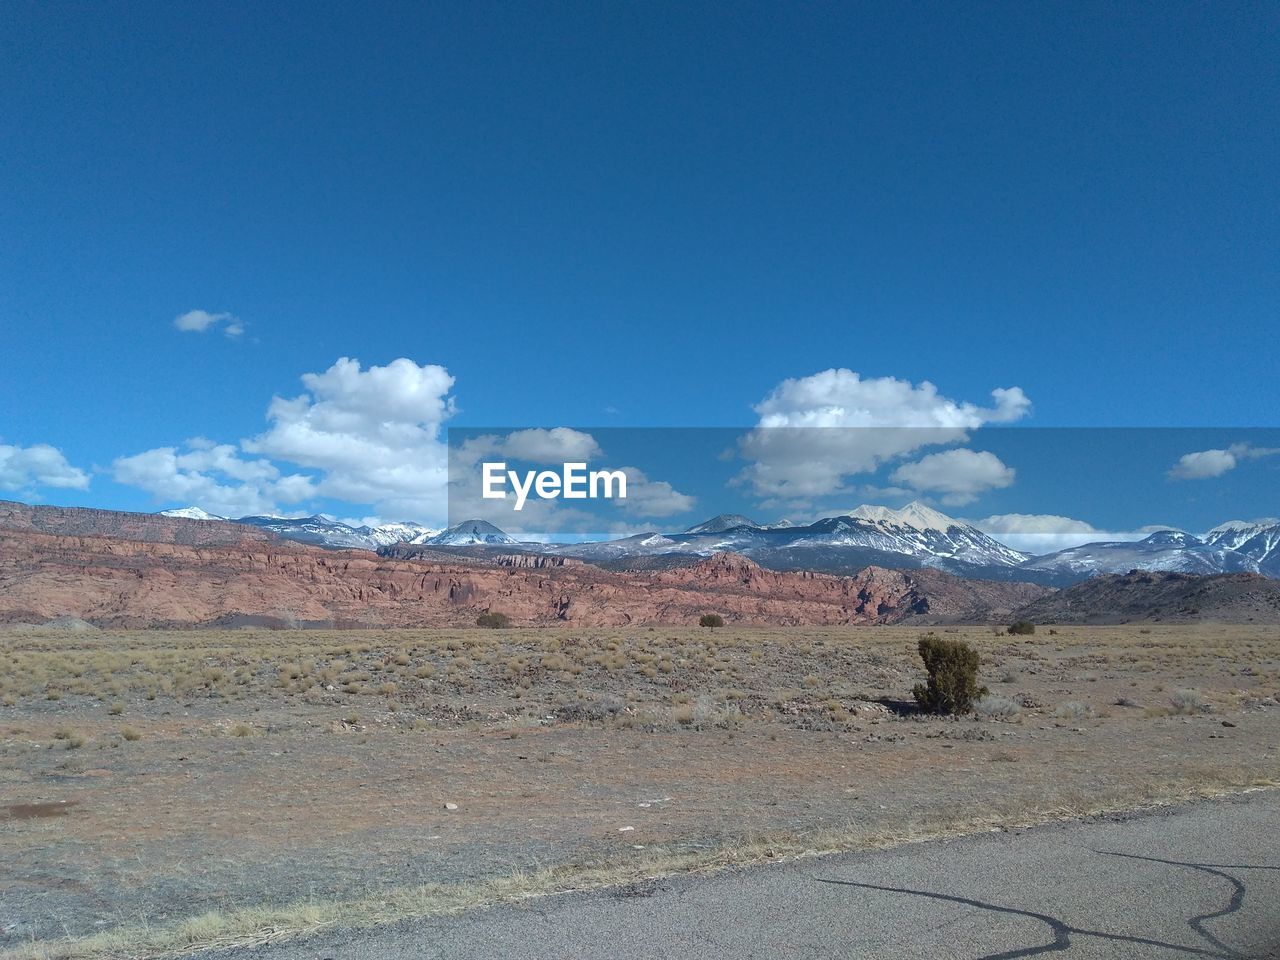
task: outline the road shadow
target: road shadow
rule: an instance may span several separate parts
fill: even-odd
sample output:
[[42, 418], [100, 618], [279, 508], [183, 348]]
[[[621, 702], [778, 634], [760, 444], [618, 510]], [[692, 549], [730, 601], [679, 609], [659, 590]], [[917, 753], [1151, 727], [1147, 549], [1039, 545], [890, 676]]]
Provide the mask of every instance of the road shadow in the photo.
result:
[[1207, 946], [1189, 946], [1153, 939], [1073, 926], [1053, 915], [960, 896], [916, 889], [813, 876], [815, 882], [925, 898], [943, 902], [959, 904], [994, 913], [1024, 917], [1044, 924], [1053, 939], [1046, 943], [1018, 946], [1010, 950], [984, 955], [977, 960], [1013, 960], [1072, 949], [1072, 936], [1095, 938], [1122, 944], [1152, 947], [1183, 955], [1218, 958], [1222, 960], [1261, 960], [1233, 949], [1205, 927], [1206, 923], [1234, 914], [1243, 906], [1247, 893], [1247, 884], [1228, 870], [1276, 870], [1280, 867], [1265, 865], [1225, 865], [1172, 860], [1110, 851], [1094, 850], [1097, 855], [1140, 860], [1152, 863], [1195, 870], [1226, 881], [1232, 887], [1226, 906], [1188, 918], [1189, 929]]

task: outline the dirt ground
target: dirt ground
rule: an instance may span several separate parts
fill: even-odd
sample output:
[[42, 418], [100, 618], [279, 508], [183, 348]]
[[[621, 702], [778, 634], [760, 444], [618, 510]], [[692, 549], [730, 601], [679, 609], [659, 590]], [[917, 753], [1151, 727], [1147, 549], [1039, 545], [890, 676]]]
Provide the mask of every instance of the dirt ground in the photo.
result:
[[984, 627], [938, 629], [979, 648], [989, 695], [976, 717], [918, 716], [910, 706], [912, 684], [923, 679], [915, 628], [278, 632], [0, 633], [0, 947], [29, 952], [55, 940], [265, 905], [349, 900], [421, 883], [459, 884], [548, 867], [656, 864], [673, 855], [829, 835], [851, 844], [1136, 805], [1202, 790], [1269, 784], [1280, 778], [1280, 627], [1041, 627], [1034, 636], [1009, 636]]

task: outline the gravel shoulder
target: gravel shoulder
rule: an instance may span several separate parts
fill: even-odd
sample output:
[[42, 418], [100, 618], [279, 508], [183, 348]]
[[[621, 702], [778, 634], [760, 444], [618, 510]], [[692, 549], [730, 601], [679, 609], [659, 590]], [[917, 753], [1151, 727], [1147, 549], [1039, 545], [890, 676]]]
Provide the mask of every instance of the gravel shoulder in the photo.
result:
[[571, 960], [583, 958], [698, 960], [780, 957], [820, 960], [843, 958], [1013, 958], [1050, 953], [1075, 958], [1278, 957], [1280, 944], [1280, 791], [1268, 790], [1136, 816], [1114, 817], [728, 871], [711, 876], [671, 878], [617, 889], [564, 895], [366, 931], [336, 931], [302, 942], [244, 950], [200, 953], [199, 960], [312, 960], [337, 956], [350, 960], [496, 960]]

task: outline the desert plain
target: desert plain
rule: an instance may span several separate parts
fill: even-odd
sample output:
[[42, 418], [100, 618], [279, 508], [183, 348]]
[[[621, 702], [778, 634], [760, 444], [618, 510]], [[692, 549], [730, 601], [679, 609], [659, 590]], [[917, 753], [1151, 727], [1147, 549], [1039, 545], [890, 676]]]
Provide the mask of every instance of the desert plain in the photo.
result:
[[[314, 631], [280, 630], [101, 631], [75, 623], [66, 628], [8, 628], [0, 641], [0, 957], [148, 957], [297, 936], [332, 925], [377, 923], [562, 890], [609, 885], [624, 895], [649, 877], [985, 830], [1012, 830], [1057, 818], [1102, 815], [1227, 792], [1272, 788], [1280, 778], [1280, 627], [1268, 625], [1039, 626], [1034, 635], [1010, 635], [999, 627], [672, 627]], [[973, 716], [947, 717], [918, 714], [910, 690], [925, 677], [916, 642], [927, 629], [978, 648], [986, 696]]]

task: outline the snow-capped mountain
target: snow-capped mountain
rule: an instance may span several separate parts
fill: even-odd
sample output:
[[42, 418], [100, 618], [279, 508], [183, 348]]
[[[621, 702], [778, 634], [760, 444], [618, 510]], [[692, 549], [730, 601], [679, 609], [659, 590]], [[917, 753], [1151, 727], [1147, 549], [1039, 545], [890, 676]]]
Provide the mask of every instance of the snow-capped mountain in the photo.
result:
[[754, 529], [764, 529], [761, 525], [744, 516], [736, 514], [722, 514], [684, 530], [685, 534], [704, 534], [719, 533], [730, 530], [736, 527], [744, 527]]
[[160, 511], [160, 516], [190, 519], [215, 521], [224, 520], [225, 518], [211, 514], [199, 507], [193, 506], [188, 507]]
[[1003, 545], [979, 530], [915, 502], [899, 512], [885, 507], [863, 506], [851, 515], [827, 518], [802, 526], [788, 524], [760, 525], [738, 515], [720, 515], [678, 534], [643, 534], [611, 542], [554, 546], [545, 549], [591, 561], [669, 555], [708, 556], [725, 550], [743, 554], [764, 565], [779, 568], [851, 572], [871, 564], [890, 566], [933, 566], [967, 573], [989, 568], [990, 576], [1021, 565], [1028, 557]]
[[[357, 527], [320, 515], [305, 518], [245, 517], [230, 521], [266, 529], [283, 538], [330, 547], [376, 550], [402, 543], [448, 547], [518, 545], [525, 551], [563, 555], [614, 566], [681, 565], [725, 550], [740, 553], [770, 568], [850, 573], [870, 565], [893, 567], [936, 567], [952, 573], [989, 579], [1024, 579], [1062, 585], [1102, 573], [1124, 573], [1134, 570], [1194, 573], [1257, 572], [1280, 577], [1280, 519], [1228, 521], [1197, 537], [1178, 530], [1161, 530], [1140, 541], [1093, 542], [1033, 558], [1012, 549], [974, 527], [915, 501], [900, 509], [864, 504], [846, 514], [798, 526], [787, 521], [763, 525], [737, 514], [722, 514], [677, 533], [650, 532], [610, 541], [570, 544], [522, 543], [486, 520], [472, 519], [442, 531], [409, 521]], [[196, 506], [161, 511], [164, 516], [211, 521], [225, 520]]]
[[1202, 539], [1209, 544], [1230, 549], [1247, 556], [1257, 562], [1262, 572], [1275, 576], [1280, 576], [1280, 518], [1266, 518], [1252, 521], [1228, 521], [1208, 531]]
[[1211, 543], [1181, 531], [1162, 530], [1136, 542], [1114, 541], [1088, 543], [1035, 558], [1024, 565], [1025, 569], [1050, 571], [1084, 577], [1105, 573], [1126, 573], [1132, 570], [1179, 572], [1197, 574], [1232, 572], [1260, 572], [1258, 563], [1250, 557], [1229, 547]]
[[369, 549], [370, 543], [367, 536], [348, 524], [320, 515], [302, 518], [284, 518], [268, 516], [251, 516], [239, 518], [235, 522], [265, 529], [285, 539], [324, 546]]
[[438, 528], [434, 528], [410, 521], [401, 521], [369, 526], [365, 525], [354, 528], [355, 532], [364, 536], [369, 542], [371, 548], [401, 543], [420, 544], [443, 532]]
[[412, 522], [396, 522], [372, 526], [364, 525], [356, 527], [321, 515], [302, 518], [287, 518], [268, 516], [252, 516], [230, 519], [214, 515], [197, 506], [160, 511], [161, 516], [190, 519], [239, 523], [267, 530], [284, 539], [330, 547], [373, 549], [401, 542], [421, 543], [438, 534], [441, 530]]
[[515, 544], [519, 542], [491, 523], [480, 519], [471, 519], [457, 524], [422, 542], [428, 545], [445, 546], [463, 546], [497, 544]]

